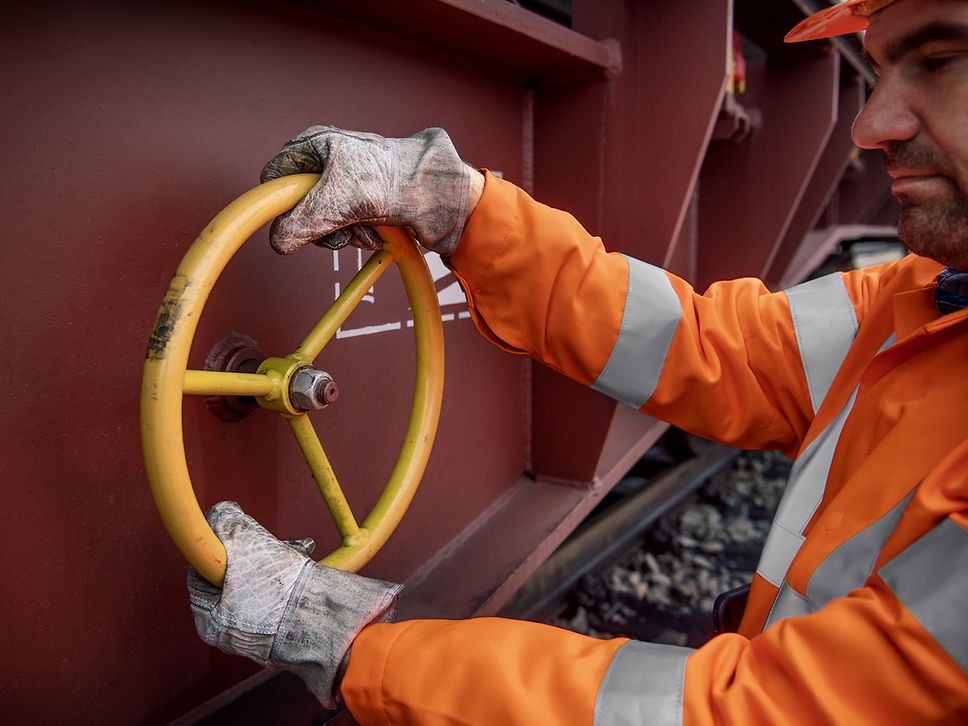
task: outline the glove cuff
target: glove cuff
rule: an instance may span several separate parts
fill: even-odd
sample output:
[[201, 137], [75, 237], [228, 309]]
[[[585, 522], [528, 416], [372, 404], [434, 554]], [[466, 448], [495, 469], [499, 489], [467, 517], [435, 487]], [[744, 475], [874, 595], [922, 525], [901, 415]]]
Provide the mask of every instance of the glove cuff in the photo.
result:
[[299, 675], [324, 706], [332, 710], [338, 706], [336, 690], [340, 665], [357, 634], [370, 622], [391, 620], [402, 586], [329, 568], [309, 561], [300, 575], [281, 621], [270, 656], [272, 666], [285, 668]]
[[388, 224], [411, 227], [423, 246], [445, 257], [453, 254], [470, 213], [468, 202], [472, 195], [472, 169], [461, 160], [448, 134], [441, 128], [429, 128], [404, 139], [390, 139], [393, 159], [393, 178], [390, 186], [393, 196], [389, 206]]

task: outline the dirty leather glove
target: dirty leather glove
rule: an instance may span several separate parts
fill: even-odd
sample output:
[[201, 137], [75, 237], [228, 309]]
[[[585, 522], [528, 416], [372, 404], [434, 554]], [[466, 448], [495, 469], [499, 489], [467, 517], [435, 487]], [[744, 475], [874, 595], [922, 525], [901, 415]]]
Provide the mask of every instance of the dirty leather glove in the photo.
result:
[[475, 207], [483, 189], [483, 176], [460, 159], [447, 133], [440, 128], [429, 128], [407, 138], [386, 138], [373, 134], [346, 131], [326, 126], [313, 126], [295, 137], [264, 167], [260, 176], [261, 182], [296, 173], [307, 172], [321, 173], [321, 179], [294, 208], [275, 219], [270, 230], [270, 244], [280, 254], [289, 254], [311, 242], [337, 250], [349, 243], [365, 249], [378, 249], [381, 245], [380, 237], [371, 227], [377, 225], [410, 227], [421, 245], [444, 256], [453, 254], [468, 217]]
[[307, 556], [313, 546], [313, 540], [279, 541], [233, 502], [219, 502], [205, 515], [212, 529], [226, 547], [227, 565], [223, 589], [216, 588], [189, 566], [188, 583], [191, 607], [198, 633], [205, 642], [227, 652], [247, 657], [270, 669], [285, 669], [298, 674], [327, 709], [336, 708], [343, 661], [355, 636], [367, 623], [391, 618], [401, 586], [318, 565]]

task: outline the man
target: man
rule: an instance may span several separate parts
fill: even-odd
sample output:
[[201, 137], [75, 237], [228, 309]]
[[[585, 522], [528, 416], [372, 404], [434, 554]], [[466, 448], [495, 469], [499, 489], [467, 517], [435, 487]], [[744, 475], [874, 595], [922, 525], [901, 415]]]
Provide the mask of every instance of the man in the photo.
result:
[[409, 225], [422, 244], [440, 253], [461, 281], [476, 325], [494, 344], [530, 356], [643, 411], [710, 438], [749, 448], [780, 448], [796, 456], [796, 464], [762, 556], [739, 632], [719, 635], [697, 650], [623, 640], [600, 641], [534, 623], [499, 620], [383, 622], [396, 595], [396, 586], [329, 571], [310, 562], [299, 545], [279, 543], [232, 504], [216, 505], [209, 518], [228, 551], [228, 571], [223, 592], [190, 578], [196, 624], [207, 642], [301, 674], [325, 704], [339, 694], [360, 723], [452, 724], [893, 723], [964, 722], [968, 717], [968, 628], [963, 615], [968, 594], [968, 398], [968, 287], [960, 270], [968, 270], [968, 4], [962, 0], [851, 0], [808, 19], [789, 35], [798, 41], [866, 29], [865, 50], [880, 80], [852, 129], [858, 146], [881, 149], [902, 209], [898, 232], [914, 254], [899, 262], [822, 278], [774, 295], [754, 280], [718, 283], [699, 296], [684, 281], [637, 260], [609, 253], [568, 214], [542, 206], [511, 184], [467, 168], [439, 129], [396, 140], [315, 127], [291, 141], [263, 172], [264, 179], [299, 171], [322, 171], [321, 181], [299, 206], [273, 223], [272, 244], [286, 254], [308, 243], [378, 245], [367, 224]]

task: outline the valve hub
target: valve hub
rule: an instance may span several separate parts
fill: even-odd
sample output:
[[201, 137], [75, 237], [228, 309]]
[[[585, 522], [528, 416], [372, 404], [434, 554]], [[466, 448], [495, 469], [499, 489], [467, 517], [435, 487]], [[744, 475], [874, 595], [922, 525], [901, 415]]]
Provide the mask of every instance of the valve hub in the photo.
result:
[[[233, 331], [215, 345], [206, 357], [204, 369], [212, 371], [247, 373], [256, 373], [261, 362], [268, 357], [260, 350], [256, 341], [244, 333]], [[212, 413], [221, 420], [231, 422], [242, 420], [259, 407], [254, 396], [222, 396], [206, 396], [205, 404]]]

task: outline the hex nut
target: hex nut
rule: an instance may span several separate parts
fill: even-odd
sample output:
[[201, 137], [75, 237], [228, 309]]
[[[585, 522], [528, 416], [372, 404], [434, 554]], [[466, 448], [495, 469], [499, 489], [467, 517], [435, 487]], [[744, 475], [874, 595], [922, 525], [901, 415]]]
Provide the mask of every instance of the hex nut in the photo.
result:
[[330, 375], [324, 371], [317, 371], [307, 367], [297, 370], [290, 380], [289, 395], [290, 402], [294, 408], [303, 411], [318, 410], [335, 401], [338, 390]]

